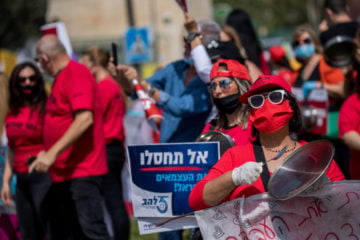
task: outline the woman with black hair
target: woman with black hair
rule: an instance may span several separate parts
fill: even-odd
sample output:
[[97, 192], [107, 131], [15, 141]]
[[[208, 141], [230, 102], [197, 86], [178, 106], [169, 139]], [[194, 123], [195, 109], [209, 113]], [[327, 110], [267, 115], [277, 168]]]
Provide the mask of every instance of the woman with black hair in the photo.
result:
[[227, 17], [226, 21], [226, 25], [230, 26], [235, 29], [240, 39], [242, 44], [245, 49], [246, 55], [250, 61], [256, 64], [264, 74], [270, 74], [270, 68], [265, 58], [261, 44], [261, 43], [257, 36], [255, 29], [254, 29], [250, 15], [242, 9], [234, 9]]
[[8, 141], [9, 152], [5, 164], [1, 194], [2, 201], [7, 205], [12, 205], [12, 197], [10, 191], [10, 181], [13, 174], [17, 174], [17, 181], [15, 197], [16, 199], [16, 209], [19, 221], [21, 235], [23, 239], [36, 240], [44, 239], [45, 233], [45, 216], [44, 212], [45, 200], [46, 195], [51, 183], [48, 174], [34, 172], [29, 175], [28, 168], [29, 161], [40, 152], [44, 150], [42, 137], [44, 113], [45, 106], [47, 98], [43, 76], [36, 66], [28, 61], [17, 65], [12, 72], [9, 81], [9, 111], [5, 120], [5, 128]]
[[[246, 197], [265, 192], [267, 183], [263, 181], [260, 175], [263, 171], [270, 175], [293, 151], [306, 143], [293, 138], [293, 133], [297, 133], [301, 126], [301, 112], [295, 98], [291, 93], [291, 86], [284, 80], [278, 76], [268, 75], [262, 75], [251, 86], [249, 91], [241, 95], [240, 100], [243, 103], [247, 103], [251, 106], [249, 119], [252, 123], [256, 138], [254, 142], [249, 144], [234, 147], [225, 152], [219, 160], [210, 170], [206, 176], [195, 185], [190, 194], [189, 199], [189, 204], [192, 209], [198, 210], [218, 205], [224, 202], [228, 201], [241, 197]], [[333, 160], [325, 173], [331, 181], [343, 180], [344, 177], [337, 165]], [[263, 159], [274, 159], [275, 160], [266, 162]], [[284, 153], [279, 157], [279, 152]]]

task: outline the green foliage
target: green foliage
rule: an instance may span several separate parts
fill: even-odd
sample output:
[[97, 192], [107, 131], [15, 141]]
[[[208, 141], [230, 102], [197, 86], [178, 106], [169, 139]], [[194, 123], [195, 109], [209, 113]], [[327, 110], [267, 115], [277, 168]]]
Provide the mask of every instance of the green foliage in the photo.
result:
[[[271, 36], [273, 31], [287, 31], [293, 29], [297, 26], [305, 23], [309, 23], [316, 26], [321, 14], [322, 14], [321, 10], [322, 0], [271, 0], [212, 0], [215, 7], [219, 4], [223, 5], [226, 4], [234, 9], [236, 8], [240, 8], [248, 12], [252, 18], [252, 21], [260, 36]], [[308, 16], [314, 16], [318, 18], [312, 19]], [[220, 15], [215, 13], [215, 16]], [[222, 22], [223, 20], [218, 21]]]
[[45, 23], [45, 17], [47, 5], [47, 0], [2, 0], [0, 8], [0, 37], [0, 48], [11, 49], [15, 49], [23, 46], [27, 39], [31, 37], [37, 36], [40, 34], [39, 27]]

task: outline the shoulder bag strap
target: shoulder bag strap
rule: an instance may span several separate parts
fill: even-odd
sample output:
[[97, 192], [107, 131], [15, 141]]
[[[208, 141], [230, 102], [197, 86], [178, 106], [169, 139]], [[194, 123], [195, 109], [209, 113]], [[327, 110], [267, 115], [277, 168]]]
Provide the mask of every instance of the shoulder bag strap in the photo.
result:
[[263, 166], [263, 170], [261, 174], [261, 178], [266, 192], [267, 190], [267, 186], [269, 181], [270, 175], [265, 159], [263, 151], [261, 147], [259, 139], [258, 139], [253, 143], [253, 147], [255, 156], [257, 162], [260, 162], [264, 163]]

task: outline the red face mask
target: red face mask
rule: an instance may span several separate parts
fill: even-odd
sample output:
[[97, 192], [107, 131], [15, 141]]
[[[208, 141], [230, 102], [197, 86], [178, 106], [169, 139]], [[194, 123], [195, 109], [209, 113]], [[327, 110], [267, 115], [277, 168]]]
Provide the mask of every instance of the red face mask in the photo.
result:
[[257, 109], [251, 109], [250, 116], [249, 120], [253, 123], [254, 127], [260, 132], [268, 133], [277, 131], [282, 128], [286, 125], [293, 115], [293, 111], [289, 105], [289, 101], [285, 99], [282, 103], [278, 104], [273, 104], [268, 101], [268, 99], [265, 99], [264, 105]]

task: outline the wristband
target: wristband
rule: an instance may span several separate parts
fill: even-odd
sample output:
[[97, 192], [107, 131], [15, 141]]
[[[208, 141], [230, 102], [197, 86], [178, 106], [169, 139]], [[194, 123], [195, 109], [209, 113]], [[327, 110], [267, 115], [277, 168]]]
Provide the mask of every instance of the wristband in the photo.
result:
[[186, 38], [186, 42], [189, 44], [197, 37], [202, 35], [199, 33], [192, 32], [190, 33], [189, 34]]

